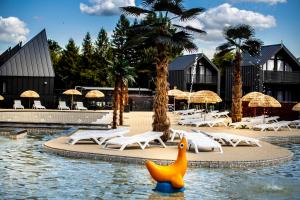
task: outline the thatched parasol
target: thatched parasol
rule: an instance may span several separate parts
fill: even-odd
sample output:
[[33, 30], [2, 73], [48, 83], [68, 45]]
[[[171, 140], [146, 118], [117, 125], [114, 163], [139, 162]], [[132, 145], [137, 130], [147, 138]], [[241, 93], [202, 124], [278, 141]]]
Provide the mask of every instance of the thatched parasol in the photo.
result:
[[274, 98], [268, 95], [263, 95], [258, 97], [254, 99], [253, 99], [250, 101], [248, 106], [251, 107], [264, 107], [262, 108], [271, 107], [281, 107], [281, 104]]
[[168, 96], [173, 96], [174, 98], [174, 111], [175, 109], [175, 101], [177, 98], [178, 95], [180, 97], [186, 94], [182, 91], [176, 88], [178, 87], [174, 86], [174, 89], [168, 91]]
[[260, 92], [251, 92], [247, 94], [242, 97], [242, 101], [249, 101], [249, 102], [253, 99], [255, 99], [265, 94], [262, 93]]
[[105, 96], [104, 93], [100, 92], [102, 91], [96, 90], [92, 90], [88, 92], [85, 96], [87, 98], [100, 98]]
[[206, 90], [200, 90], [200, 91], [192, 93], [190, 99], [189, 98], [189, 103], [217, 103], [222, 101], [222, 100], [219, 96], [219, 95], [212, 91]]
[[300, 113], [300, 102], [298, 103], [294, 106], [293, 106], [292, 110], [295, 111], [299, 111]]
[[26, 90], [28, 91], [23, 91], [25, 92], [21, 93], [20, 97], [24, 98], [28, 98], [29, 102], [29, 109], [30, 107], [30, 99], [33, 98], [39, 98], [40, 97], [38, 93], [32, 90]]
[[70, 89], [63, 92], [63, 94], [67, 95], [71, 95], [71, 109], [73, 106], [73, 95], [82, 95], [82, 93], [75, 89]]

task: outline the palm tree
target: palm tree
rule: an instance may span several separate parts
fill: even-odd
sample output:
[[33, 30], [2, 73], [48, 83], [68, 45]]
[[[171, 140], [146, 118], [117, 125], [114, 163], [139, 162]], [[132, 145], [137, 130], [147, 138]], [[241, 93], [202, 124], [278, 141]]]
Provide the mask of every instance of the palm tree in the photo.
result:
[[117, 128], [117, 114], [118, 109], [120, 110], [119, 121], [119, 125], [123, 125], [124, 97], [124, 92], [125, 88], [124, 87], [131, 83], [135, 82], [135, 71], [133, 67], [129, 66], [128, 61], [124, 60], [120, 60], [116, 59], [114, 63], [110, 63], [108, 73], [108, 77], [110, 81], [114, 83], [114, 90], [113, 94], [114, 98], [113, 105], [113, 121], [112, 128]]
[[241, 24], [242, 25], [231, 26], [224, 29], [224, 35], [227, 41], [227, 42], [217, 47], [217, 50], [220, 55], [224, 55], [228, 52], [235, 51], [234, 63], [233, 70], [233, 76], [232, 99], [232, 121], [235, 122], [241, 121], [242, 117], [242, 100], [241, 102], [242, 94], [242, 83], [241, 70], [242, 52], [249, 53], [252, 57], [260, 53], [261, 47], [263, 43], [258, 39], [254, 38], [255, 33], [253, 28], [249, 25]]
[[194, 18], [204, 10], [203, 8], [199, 8], [185, 9], [183, 5], [183, 0], [142, 0], [143, 8], [131, 6], [121, 8], [124, 14], [136, 16], [144, 15], [149, 16], [149, 15], [153, 16], [155, 20], [150, 20], [145, 24], [134, 25], [130, 30], [135, 34], [134, 40], [130, 41], [128, 45], [135, 45], [146, 49], [151, 48], [155, 49], [156, 54], [155, 55], [156, 79], [155, 83], [156, 87], [156, 93], [154, 99], [154, 103], [153, 107], [154, 111], [152, 127], [154, 131], [159, 131], [164, 132], [162, 138], [165, 142], [169, 137], [169, 132], [170, 122], [167, 113], [167, 109], [168, 97], [167, 93], [168, 89], [168, 66], [171, 53], [175, 49], [184, 49], [191, 52], [197, 49], [196, 45], [192, 42], [192, 33], [205, 33], [204, 31], [195, 28], [188, 25], [184, 26], [172, 24], [172, 20], [176, 20], [185, 22]]

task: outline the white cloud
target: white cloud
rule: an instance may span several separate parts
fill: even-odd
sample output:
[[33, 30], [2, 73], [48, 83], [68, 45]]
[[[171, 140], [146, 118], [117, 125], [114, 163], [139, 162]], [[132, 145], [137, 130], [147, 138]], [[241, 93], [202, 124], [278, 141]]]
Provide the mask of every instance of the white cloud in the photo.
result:
[[84, 4], [85, 3], [80, 3], [80, 9], [82, 13], [85, 13], [90, 15], [107, 16], [118, 15], [120, 12], [119, 7], [130, 6], [135, 6], [135, 0], [90, 0], [90, 5]]
[[1, 16], [0, 17], [0, 41], [2, 42], [13, 43], [17, 43], [21, 41], [26, 41], [29, 30], [26, 26], [25, 22], [16, 17], [9, 17], [5, 18]]
[[266, 3], [272, 5], [276, 5], [278, 3], [285, 3], [288, 1], [286, 0], [232, 0], [232, 2], [246, 2], [261, 3]]
[[203, 13], [198, 15], [197, 19], [187, 23], [195, 27], [206, 31], [208, 33], [199, 37], [205, 42], [209, 42], [224, 41], [223, 32], [224, 28], [228, 26], [240, 24], [247, 24], [257, 29], [266, 29], [271, 28], [276, 26], [276, 20], [273, 16], [269, 15], [263, 15], [263, 14], [247, 10], [242, 10], [232, 6], [227, 3], [225, 3], [210, 9]]
[[239, 9], [227, 3], [225, 3], [216, 7], [209, 9], [205, 12], [197, 16], [197, 18], [190, 22], [179, 22], [179, 24], [184, 25], [190, 25], [196, 28], [207, 31], [207, 34], [198, 36], [196, 34], [194, 42], [198, 45], [199, 51], [204, 53], [210, 58], [212, 57], [215, 51], [216, 47], [225, 41], [223, 34], [224, 28], [228, 26], [233, 26], [239, 24], [247, 24], [259, 30], [271, 28], [276, 26], [276, 20], [273, 16], [269, 15], [265, 15], [252, 11]]

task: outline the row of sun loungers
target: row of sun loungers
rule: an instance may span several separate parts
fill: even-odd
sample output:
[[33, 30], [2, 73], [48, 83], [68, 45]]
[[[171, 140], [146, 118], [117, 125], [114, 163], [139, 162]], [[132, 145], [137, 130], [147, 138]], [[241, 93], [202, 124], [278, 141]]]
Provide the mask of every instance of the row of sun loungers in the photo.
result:
[[[39, 100], [34, 100], [34, 103], [32, 107], [34, 109], [46, 109], [45, 106], [43, 106]], [[58, 109], [61, 110], [70, 110], [70, 107], [67, 106], [65, 101], [59, 101]], [[22, 105], [20, 100], [14, 100], [13, 108], [16, 109], [24, 109], [24, 106]], [[82, 102], [76, 102], [75, 109], [78, 110], [87, 110], [86, 106], [85, 108]]]
[[[88, 130], [79, 132], [74, 134], [69, 137], [68, 143], [73, 145], [82, 141], [83, 140], [91, 140], [98, 144], [103, 146], [103, 148], [111, 148], [112, 145], [118, 147], [120, 151], [123, 151], [126, 147], [137, 144], [142, 150], [149, 146], [151, 142], [157, 140], [163, 148], [167, 148], [165, 144], [160, 137], [164, 134], [161, 132], [150, 131], [132, 136], [125, 136], [125, 134], [129, 132], [129, 128], [117, 128], [119, 129], [103, 130]], [[195, 151], [195, 153], [199, 153], [199, 150], [216, 150], [221, 153], [223, 153], [222, 145], [230, 145], [234, 147], [243, 143], [244, 144], [256, 146], [260, 147], [259, 140], [253, 138], [220, 132], [221, 133], [212, 133], [200, 131], [193, 131], [195, 130], [189, 132], [181, 130], [177, 130], [171, 129], [172, 134], [171, 139], [172, 142], [177, 135], [179, 138], [186, 137], [188, 144], [188, 148], [193, 148]]]

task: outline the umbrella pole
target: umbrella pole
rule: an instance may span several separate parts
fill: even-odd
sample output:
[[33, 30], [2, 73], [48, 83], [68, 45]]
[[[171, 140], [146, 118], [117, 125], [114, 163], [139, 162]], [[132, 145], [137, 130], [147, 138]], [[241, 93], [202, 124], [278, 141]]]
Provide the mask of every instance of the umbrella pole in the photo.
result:
[[176, 100], [174, 95], [174, 107], [173, 111], [175, 111], [175, 100]]
[[71, 109], [73, 109], [73, 95], [71, 95]]

